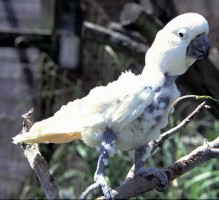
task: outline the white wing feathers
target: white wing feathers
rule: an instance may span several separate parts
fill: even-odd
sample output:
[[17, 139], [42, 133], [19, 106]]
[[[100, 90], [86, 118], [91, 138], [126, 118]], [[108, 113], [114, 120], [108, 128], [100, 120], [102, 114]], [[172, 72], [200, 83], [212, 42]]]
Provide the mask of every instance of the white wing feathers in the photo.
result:
[[109, 128], [112, 128], [118, 131], [122, 130], [124, 128], [134, 120], [139, 117], [148, 105], [152, 102], [154, 93], [153, 95], [152, 89], [148, 87], [149, 88], [141, 89], [141, 91], [137, 91], [134, 93], [127, 95], [124, 97], [116, 99], [116, 102], [111, 106], [107, 108], [107, 107], [103, 109], [103, 115], [105, 122]]
[[141, 79], [141, 76], [135, 76], [132, 72], [127, 72], [122, 74], [118, 80], [109, 84], [105, 87], [98, 87], [92, 90], [87, 97], [81, 99], [81, 107], [85, 112], [89, 110], [89, 113], [94, 113], [100, 115], [103, 119], [103, 121], [108, 128], [112, 128], [117, 131], [119, 131], [125, 127], [134, 120], [141, 115], [144, 110], [152, 101], [154, 96], [154, 92], [151, 87], [145, 84], [145, 80]]

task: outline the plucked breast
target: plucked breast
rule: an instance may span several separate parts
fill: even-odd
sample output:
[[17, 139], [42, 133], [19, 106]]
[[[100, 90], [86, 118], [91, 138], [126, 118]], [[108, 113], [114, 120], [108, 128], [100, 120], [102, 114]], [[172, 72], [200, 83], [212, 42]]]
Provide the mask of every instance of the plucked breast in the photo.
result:
[[160, 130], [166, 126], [168, 122], [167, 116], [167, 112], [169, 107], [174, 100], [179, 97], [180, 94], [175, 84], [175, 79], [171, 78], [167, 78], [163, 85], [155, 89], [155, 94], [152, 103], [146, 107], [142, 114], [135, 120], [130, 124], [119, 134], [118, 149], [125, 150], [133, 149], [137, 147], [148, 143], [149, 142], [158, 138], [160, 134]]

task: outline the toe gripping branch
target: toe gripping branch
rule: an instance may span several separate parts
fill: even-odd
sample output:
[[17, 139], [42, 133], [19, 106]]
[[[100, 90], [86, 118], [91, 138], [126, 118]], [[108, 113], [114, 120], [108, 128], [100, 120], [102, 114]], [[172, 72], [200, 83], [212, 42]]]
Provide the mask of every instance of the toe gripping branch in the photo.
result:
[[109, 157], [113, 157], [116, 152], [115, 148], [115, 144], [116, 136], [111, 130], [107, 130], [103, 133], [103, 137], [99, 150], [99, 156], [96, 171], [94, 175], [94, 179], [95, 183], [91, 185], [84, 191], [80, 197], [80, 199], [86, 199], [89, 194], [90, 193], [94, 190], [100, 187], [102, 187], [101, 188], [106, 199], [113, 199], [113, 196], [111, 188], [108, 185], [104, 177], [104, 168], [108, 163], [108, 159]]
[[155, 177], [159, 180], [160, 184], [156, 189], [157, 191], [162, 192], [168, 185], [168, 178], [164, 171], [154, 167], [145, 169], [144, 166], [144, 164], [146, 160], [149, 156], [148, 152], [151, 150], [149, 145], [145, 145], [145, 146], [138, 147], [135, 151], [135, 163], [134, 174], [146, 177]]

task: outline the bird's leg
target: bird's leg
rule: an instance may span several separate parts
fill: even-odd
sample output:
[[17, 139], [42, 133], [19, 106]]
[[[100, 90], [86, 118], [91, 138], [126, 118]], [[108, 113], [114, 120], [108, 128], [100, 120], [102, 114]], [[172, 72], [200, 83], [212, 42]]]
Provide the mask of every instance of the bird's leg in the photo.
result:
[[104, 172], [104, 165], [105, 167], [108, 163], [108, 159], [109, 157], [113, 157], [116, 152], [115, 147], [115, 143], [116, 135], [109, 130], [108, 130], [104, 133], [103, 138], [99, 151], [99, 156], [97, 168], [94, 177], [94, 181], [100, 185], [104, 194], [107, 200], [108, 199], [113, 199], [113, 197], [111, 189], [108, 185], [105, 179], [104, 180], [104, 175], [103, 170]]
[[160, 192], [164, 190], [167, 187], [168, 183], [168, 179], [167, 175], [163, 172], [164, 171], [157, 168], [154, 168], [154, 167], [146, 169], [144, 168], [144, 164], [146, 160], [150, 155], [150, 146], [148, 145], [143, 145], [145, 146], [138, 147], [135, 151], [135, 163], [134, 174], [142, 176], [153, 176], [159, 179], [160, 183], [160, 185], [155, 189]]
[[103, 133], [103, 137], [99, 150], [99, 156], [96, 171], [94, 175], [94, 179], [95, 183], [89, 186], [84, 193], [83, 192], [80, 198], [83, 199], [85, 199], [90, 192], [99, 187], [101, 187], [106, 199], [113, 199], [113, 195], [111, 189], [108, 185], [104, 177], [104, 168], [108, 163], [108, 159], [109, 157], [113, 157], [116, 152], [115, 147], [115, 142], [116, 136], [111, 130], [107, 130]]

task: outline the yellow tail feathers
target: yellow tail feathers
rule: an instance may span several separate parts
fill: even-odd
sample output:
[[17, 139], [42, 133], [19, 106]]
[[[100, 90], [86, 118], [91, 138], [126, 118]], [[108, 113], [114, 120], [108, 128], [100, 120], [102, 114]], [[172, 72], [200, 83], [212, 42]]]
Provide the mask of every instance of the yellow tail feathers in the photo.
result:
[[20, 143], [26, 143], [30, 144], [39, 143], [64, 143], [73, 141], [79, 139], [81, 139], [81, 134], [80, 132], [68, 133], [54, 133], [40, 134], [36, 134], [31, 132], [27, 132], [29, 133], [19, 134], [13, 138], [13, 143], [17, 144]]

